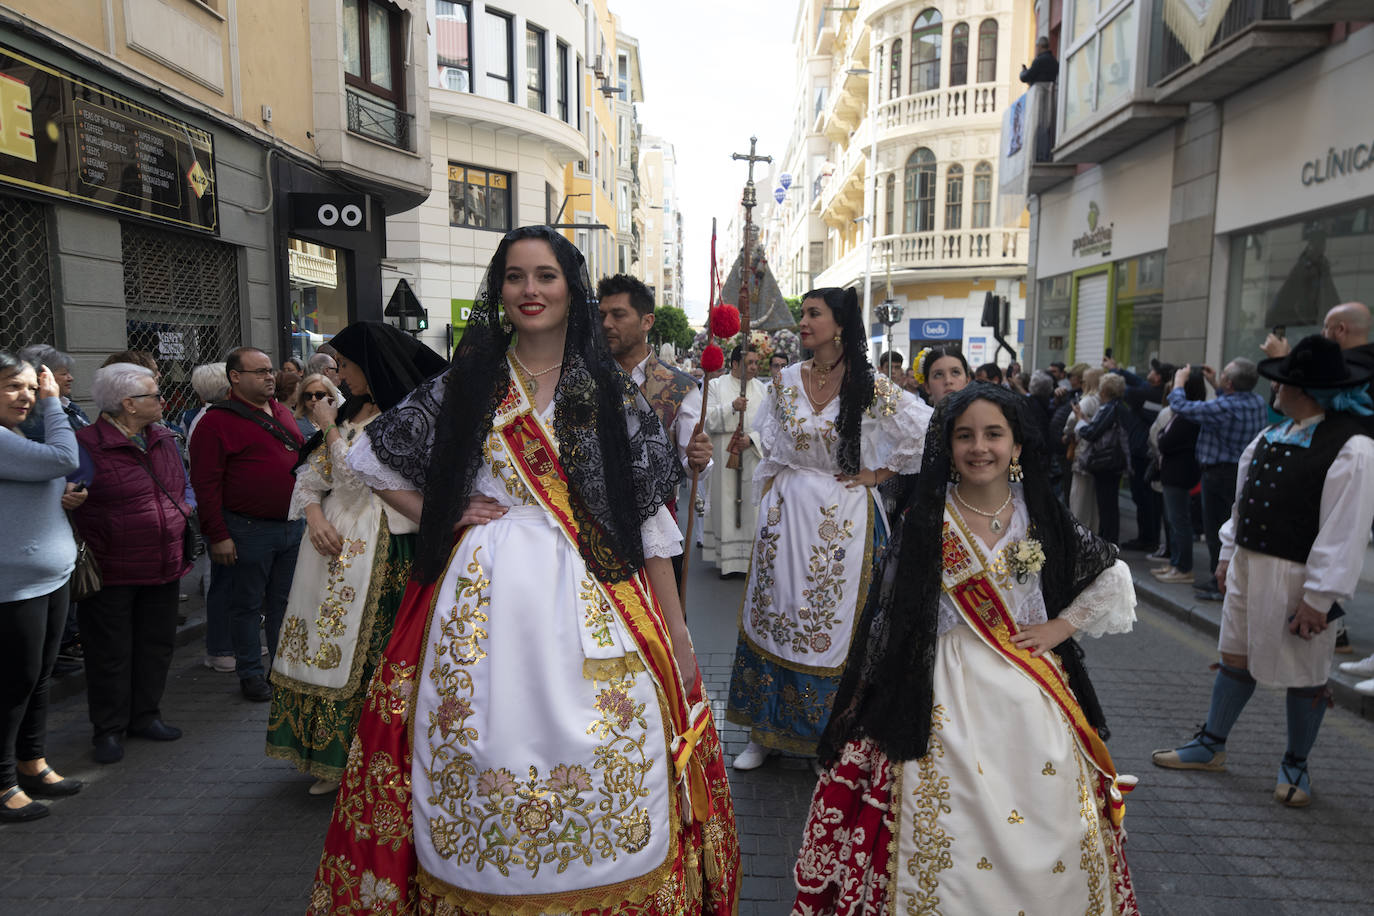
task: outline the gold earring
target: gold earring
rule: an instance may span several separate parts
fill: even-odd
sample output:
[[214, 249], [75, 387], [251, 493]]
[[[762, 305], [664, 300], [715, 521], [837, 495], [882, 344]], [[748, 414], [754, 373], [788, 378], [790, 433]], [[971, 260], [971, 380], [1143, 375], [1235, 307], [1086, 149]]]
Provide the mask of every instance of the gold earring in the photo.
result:
[[951, 466], [949, 476], [950, 482], [957, 485], [961, 482], [961, 476], [959, 472]]
[[1010, 482], [1020, 482], [1024, 479], [1024, 474], [1018, 457], [1012, 457], [1008, 471], [1008, 475]]
[[508, 314], [503, 306], [500, 311], [500, 316], [499, 323], [501, 331], [506, 334], [511, 333], [513, 327]]
[[837, 332], [832, 339], [834, 344], [839, 345], [841, 344], [842, 340], [841, 334]]

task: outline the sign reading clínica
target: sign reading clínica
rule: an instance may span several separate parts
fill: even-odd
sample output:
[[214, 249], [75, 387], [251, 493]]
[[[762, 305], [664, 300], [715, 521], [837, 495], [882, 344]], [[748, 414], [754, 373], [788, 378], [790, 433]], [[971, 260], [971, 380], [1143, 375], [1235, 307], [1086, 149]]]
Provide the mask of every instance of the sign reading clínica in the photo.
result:
[[0, 182], [213, 234], [217, 229], [213, 138], [209, 132], [170, 117], [0, 46], [0, 132]]

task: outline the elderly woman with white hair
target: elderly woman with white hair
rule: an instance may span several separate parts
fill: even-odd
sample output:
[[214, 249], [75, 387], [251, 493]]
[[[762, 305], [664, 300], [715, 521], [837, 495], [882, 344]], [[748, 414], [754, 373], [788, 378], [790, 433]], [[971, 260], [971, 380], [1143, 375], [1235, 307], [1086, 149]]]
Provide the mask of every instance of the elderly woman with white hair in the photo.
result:
[[195, 424], [209, 406], [228, 397], [229, 387], [225, 361], [215, 363], [201, 364], [193, 368], [190, 378], [191, 387], [201, 402], [198, 406], [186, 410], [182, 415], [180, 424], [186, 432], [186, 441], [189, 443]]
[[118, 363], [96, 370], [92, 396], [101, 412], [98, 421], [77, 433], [77, 441], [95, 469], [88, 500], [73, 514], [77, 529], [97, 558], [102, 572], [102, 589], [79, 603], [78, 611], [85, 640], [89, 711], [94, 731], [92, 759], [105, 765], [123, 759], [125, 735], [160, 741], [176, 740], [182, 731], [163, 722], [160, 705], [173, 652], [177, 617], [179, 579], [191, 565], [182, 537], [195, 503], [174, 437], [161, 423], [163, 407], [154, 372], [135, 364]]
[[[73, 371], [74, 360], [70, 355], [50, 345], [40, 343], [25, 347], [16, 354], [18, 358], [32, 366], [46, 366], [53, 376], [59, 388], [59, 402], [73, 430], [78, 430], [90, 424], [90, 420], [78, 404], [71, 398], [75, 380]], [[45, 442], [45, 432], [42, 418], [34, 413], [19, 428], [30, 441]]]

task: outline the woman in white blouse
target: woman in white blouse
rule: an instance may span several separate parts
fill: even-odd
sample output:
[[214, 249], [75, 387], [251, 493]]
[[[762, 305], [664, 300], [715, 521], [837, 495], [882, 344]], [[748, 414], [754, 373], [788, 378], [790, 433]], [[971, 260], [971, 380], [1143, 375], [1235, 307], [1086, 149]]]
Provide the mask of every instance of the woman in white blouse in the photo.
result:
[[821, 750], [827, 767], [816, 788], [796, 872], [799, 894], [793, 914], [932, 911], [941, 903], [952, 912], [1138, 914], [1122, 846], [1122, 794], [1135, 780], [1117, 775], [1103, 741], [1108, 731], [1073, 637], [1128, 631], [1134, 620], [1134, 594], [1129, 571], [1110, 546], [1076, 523], [1051, 492], [1045, 448], [1024, 414], [1024, 399], [997, 386], [976, 382], [944, 401], [931, 422], [921, 477], [905, 515], [901, 549], [890, 556], [861, 622]]
[[763, 455], [754, 475], [754, 491], [761, 503], [730, 688], [727, 719], [750, 728], [750, 742], [732, 763], [740, 771], [760, 766], [771, 752], [785, 751], [814, 757], [848, 653], [851, 633], [868, 590], [874, 564], [887, 540], [885, 512], [876, 487], [894, 475], [918, 472], [930, 407], [880, 374], [876, 375], [866, 356], [867, 336], [854, 291], [830, 288], [807, 292], [802, 304], [801, 341], [814, 358], [782, 370], [759, 414], [757, 436]]

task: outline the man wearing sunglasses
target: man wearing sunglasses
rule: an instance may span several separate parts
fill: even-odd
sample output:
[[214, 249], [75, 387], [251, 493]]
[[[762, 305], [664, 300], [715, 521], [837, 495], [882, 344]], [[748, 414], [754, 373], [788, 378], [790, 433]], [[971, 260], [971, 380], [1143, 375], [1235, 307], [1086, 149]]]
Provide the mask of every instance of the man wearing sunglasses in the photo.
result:
[[303, 521], [286, 521], [295, 477], [292, 471], [304, 440], [290, 411], [275, 399], [275, 377], [271, 357], [261, 350], [245, 347], [234, 350], [226, 357], [229, 397], [211, 406], [198, 424], [190, 445], [191, 477], [212, 561], [225, 567], [231, 579], [228, 588], [230, 630], [243, 697], [256, 702], [269, 702], [272, 694], [261, 655], [257, 626], [264, 616], [269, 651], [274, 657], [304, 525]]

